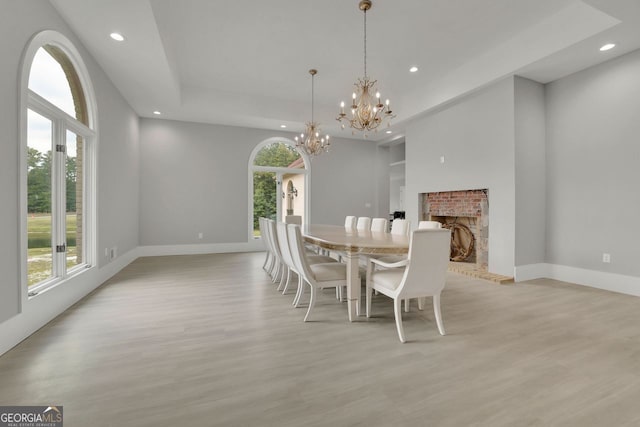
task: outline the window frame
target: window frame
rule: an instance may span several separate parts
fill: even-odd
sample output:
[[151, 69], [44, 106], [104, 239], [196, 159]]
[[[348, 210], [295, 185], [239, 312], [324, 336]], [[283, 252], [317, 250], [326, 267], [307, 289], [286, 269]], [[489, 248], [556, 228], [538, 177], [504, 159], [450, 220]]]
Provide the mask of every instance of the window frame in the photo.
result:
[[[49, 289], [53, 288], [86, 270], [97, 265], [96, 201], [97, 197], [96, 172], [98, 146], [97, 111], [94, 90], [86, 67], [78, 51], [68, 39], [58, 32], [48, 30], [35, 34], [28, 43], [22, 58], [21, 69], [21, 79], [19, 87], [20, 137], [19, 163], [20, 167], [20, 200], [19, 207], [20, 229], [20, 252], [21, 304]], [[28, 189], [27, 181], [28, 171], [27, 157], [28, 137], [28, 110], [30, 110], [52, 121], [53, 145], [57, 141], [66, 146], [66, 135], [68, 130], [83, 139], [83, 215], [82, 219], [83, 235], [83, 263], [67, 268], [66, 263], [66, 253], [62, 256], [54, 256], [51, 277], [31, 286], [28, 285], [28, 235], [27, 231], [28, 205], [27, 201]], [[62, 110], [40, 95], [32, 91], [28, 86], [30, 73], [36, 51], [47, 44], [56, 47], [65, 55], [78, 78], [86, 106], [87, 125]], [[54, 156], [52, 171], [52, 248], [62, 240], [66, 242], [65, 230], [66, 202], [65, 186], [66, 154]], [[64, 211], [64, 216], [60, 218], [60, 211]], [[58, 216], [56, 221], [54, 214]]]
[[[262, 238], [253, 236], [254, 204], [254, 172], [271, 172], [276, 173], [276, 177], [281, 177], [284, 173], [300, 174], [304, 175], [305, 180], [304, 185], [305, 205], [303, 223], [308, 224], [311, 220], [310, 204], [311, 172], [311, 162], [309, 156], [297, 148], [295, 142], [289, 138], [277, 137], [271, 137], [257, 144], [249, 157], [248, 168], [248, 241], [250, 242]], [[258, 166], [254, 165], [255, 158], [262, 149], [274, 143], [281, 143], [289, 146], [295, 149], [300, 155], [304, 163], [304, 169], [266, 166]], [[282, 206], [282, 202], [280, 196], [282, 189], [282, 179], [277, 179], [276, 190], [278, 197], [276, 197], [277, 203], [277, 212], [281, 212]]]

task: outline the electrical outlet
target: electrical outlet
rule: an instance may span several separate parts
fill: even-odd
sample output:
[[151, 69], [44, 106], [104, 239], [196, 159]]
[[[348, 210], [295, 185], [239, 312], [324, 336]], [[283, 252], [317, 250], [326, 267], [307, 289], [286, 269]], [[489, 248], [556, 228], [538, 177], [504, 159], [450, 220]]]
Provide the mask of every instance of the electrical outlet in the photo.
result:
[[443, 164], [445, 163], [445, 156], [441, 156], [440, 159], [440, 163]]
[[198, 234], [198, 239], [203, 239], [203, 234], [204, 233], [200, 232]]
[[117, 257], [117, 246], [115, 246], [110, 249], [110, 253], [109, 255], [111, 261]]
[[602, 262], [605, 263], [610, 263], [611, 261], [611, 255], [608, 253], [603, 253], [602, 258]]

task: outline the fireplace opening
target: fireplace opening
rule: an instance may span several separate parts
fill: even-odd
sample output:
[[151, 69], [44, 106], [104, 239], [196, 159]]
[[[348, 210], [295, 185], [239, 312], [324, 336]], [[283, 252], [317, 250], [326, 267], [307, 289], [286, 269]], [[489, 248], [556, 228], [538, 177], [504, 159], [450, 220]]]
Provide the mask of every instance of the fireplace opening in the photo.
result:
[[451, 252], [450, 257], [452, 261], [474, 264], [477, 270], [488, 272], [488, 246], [489, 216], [488, 189], [470, 190], [424, 193], [421, 196], [420, 216], [421, 220], [430, 220], [442, 222], [444, 228], [448, 228], [452, 231]]

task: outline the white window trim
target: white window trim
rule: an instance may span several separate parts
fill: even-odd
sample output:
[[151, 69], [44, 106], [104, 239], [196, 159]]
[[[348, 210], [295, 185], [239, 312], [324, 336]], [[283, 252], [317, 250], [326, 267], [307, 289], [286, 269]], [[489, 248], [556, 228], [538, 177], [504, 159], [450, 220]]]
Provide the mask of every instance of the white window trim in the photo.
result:
[[[19, 188], [20, 270], [21, 285], [20, 290], [20, 311], [29, 298], [29, 293], [39, 294], [60, 284], [90, 267], [97, 265], [97, 180], [98, 127], [97, 118], [97, 106], [94, 89], [88, 71], [80, 54], [71, 41], [56, 31], [47, 30], [35, 34], [28, 43], [24, 51], [20, 65], [19, 106], [19, 136], [20, 140], [19, 159], [20, 171]], [[85, 139], [87, 149], [84, 160], [85, 173], [83, 178], [87, 197], [84, 202], [85, 264], [67, 269], [65, 277], [56, 277], [29, 288], [27, 277], [27, 251], [28, 247], [27, 234], [27, 155], [28, 121], [27, 114], [28, 108], [52, 120], [59, 120], [67, 128]], [[86, 104], [89, 128], [28, 88], [29, 75], [36, 52], [44, 45], [53, 45], [62, 50], [68, 58], [73, 66], [82, 86]]]
[[[311, 162], [309, 156], [305, 153], [300, 151], [293, 140], [287, 138], [277, 137], [273, 137], [265, 140], [256, 145], [249, 158], [248, 169], [248, 221], [247, 225], [248, 235], [248, 242], [254, 241], [253, 230], [253, 218], [254, 212], [253, 195], [254, 191], [253, 184], [253, 172], [274, 172], [277, 174], [291, 173], [304, 175], [305, 180], [304, 185], [305, 205], [303, 222], [308, 225], [311, 221], [310, 204], [311, 172]], [[282, 143], [292, 147], [301, 155], [304, 163], [304, 169], [296, 168], [270, 167], [260, 166], [254, 166], [255, 156], [265, 147], [275, 143]], [[281, 203], [280, 197], [277, 197], [277, 203]]]

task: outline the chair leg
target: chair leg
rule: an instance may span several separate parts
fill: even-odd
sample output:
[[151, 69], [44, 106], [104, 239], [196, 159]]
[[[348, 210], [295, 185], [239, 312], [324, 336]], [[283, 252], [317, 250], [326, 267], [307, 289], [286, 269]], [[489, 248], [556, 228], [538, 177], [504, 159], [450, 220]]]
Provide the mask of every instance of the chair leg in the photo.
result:
[[275, 267], [275, 271], [273, 273], [272, 277], [272, 281], [273, 283], [277, 282], [280, 275], [281, 264], [276, 260], [274, 267]]
[[[286, 276], [286, 280], [284, 283], [284, 287], [282, 292], [283, 296], [287, 291], [290, 283], [291, 275], [291, 269], [288, 267], [286, 267], [287, 274]], [[283, 275], [283, 281], [284, 279], [284, 273]]]
[[365, 291], [366, 313], [366, 317], [369, 318], [370, 316], [371, 307], [372, 293], [371, 282], [372, 268], [371, 263], [368, 262], [367, 265], [365, 279]]
[[285, 277], [286, 279], [285, 271], [287, 271], [288, 273], [289, 270], [288, 266], [284, 265], [283, 264], [282, 271], [282, 272], [279, 284], [276, 290], [278, 291], [282, 290], [285, 285]]
[[424, 308], [424, 304], [425, 298], [423, 297], [419, 297], [418, 300], [418, 309], [422, 311]]
[[434, 311], [438, 328], [441, 335], [446, 335], [445, 332], [442, 319], [440, 305], [440, 294], [438, 294], [433, 296], [433, 301]]
[[266, 267], [270, 259], [270, 252], [268, 251], [266, 251], [266, 254], [264, 263], [262, 267], [265, 271], [266, 269]]
[[293, 304], [295, 308], [298, 308], [302, 296], [304, 292], [304, 282], [302, 276], [298, 275], [298, 286], [296, 296], [294, 300]]
[[275, 267], [275, 258], [270, 252], [270, 260], [266, 270], [268, 274], [272, 277], [273, 277], [273, 271]]
[[410, 299], [405, 299], [404, 302], [404, 310], [405, 312], [409, 312], [410, 310]]
[[402, 320], [402, 300], [395, 298], [394, 301], [394, 311], [397, 330], [399, 338], [402, 343], [406, 342], [403, 329]]
[[316, 299], [317, 295], [317, 288], [313, 286], [311, 286], [311, 296], [307, 312], [304, 319], [304, 322], [307, 322], [309, 318], [311, 312], [315, 304]]

